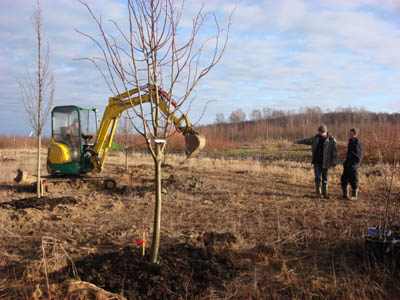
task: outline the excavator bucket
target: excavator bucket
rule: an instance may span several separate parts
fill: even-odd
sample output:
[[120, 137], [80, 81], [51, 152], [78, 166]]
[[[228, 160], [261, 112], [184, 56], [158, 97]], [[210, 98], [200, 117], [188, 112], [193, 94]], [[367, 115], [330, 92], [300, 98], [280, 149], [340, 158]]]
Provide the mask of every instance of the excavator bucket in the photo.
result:
[[189, 132], [184, 134], [185, 138], [186, 145], [186, 149], [185, 153], [187, 157], [187, 158], [195, 156], [199, 151], [203, 149], [206, 143], [205, 137], [195, 132]]

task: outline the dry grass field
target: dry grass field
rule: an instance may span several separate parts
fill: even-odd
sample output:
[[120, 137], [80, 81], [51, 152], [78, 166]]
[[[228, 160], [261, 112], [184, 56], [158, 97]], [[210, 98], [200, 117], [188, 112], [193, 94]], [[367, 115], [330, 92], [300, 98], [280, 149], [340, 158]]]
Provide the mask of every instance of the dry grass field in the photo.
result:
[[[116, 191], [104, 190], [101, 184], [73, 182], [47, 186], [47, 191], [39, 202], [27, 186], [18, 186], [12, 181], [18, 167], [34, 174], [34, 152], [29, 150], [2, 150], [3, 159], [0, 163], [0, 299], [263, 299], [400, 299], [400, 271], [391, 265], [384, 265], [368, 259], [362, 237], [370, 226], [377, 225], [377, 218], [383, 211], [391, 171], [384, 166], [364, 166], [362, 170], [360, 198], [356, 201], [342, 200], [340, 186], [341, 166], [330, 171], [330, 199], [313, 198], [313, 173], [311, 164], [280, 160], [270, 163], [253, 160], [215, 159], [204, 157], [184, 161], [181, 156], [167, 155], [164, 166], [163, 201], [160, 256], [158, 265], [150, 264], [147, 259], [150, 243], [146, 244], [146, 256], [142, 257], [142, 244], [134, 243], [146, 233], [146, 240], [151, 241], [151, 235], [154, 198], [152, 186], [153, 168], [151, 158], [142, 154], [132, 154], [129, 158], [129, 169], [125, 172], [123, 154], [112, 154], [108, 157], [103, 175], [115, 178], [118, 184]], [[400, 193], [400, 183], [397, 177], [393, 184], [391, 194]], [[393, 207], [393, 220], [400, 223], [399, 212]]]

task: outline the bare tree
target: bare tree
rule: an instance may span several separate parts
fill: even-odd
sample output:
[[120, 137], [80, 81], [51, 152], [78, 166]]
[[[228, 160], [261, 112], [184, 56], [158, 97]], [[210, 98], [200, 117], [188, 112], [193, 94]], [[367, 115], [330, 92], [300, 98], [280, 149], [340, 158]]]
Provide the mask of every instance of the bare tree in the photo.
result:
[[119, 135], [122, 139], [123, 145], [124, 143], [125, 161], [125, 170], [128, 170], [128, 164], [129, 144], [129, 139], [131, 135], [132, 129], [131, 123], [129, 117], [130, 116], [125, 115], [123, 117], [122, 115], [122, 120], [119, 126]]
[[268, 107], [264, 107], [263, 110], [263, 117], [264, 119], [268, 119], [271, 118], [273, 109]]
[[[160, 237], [161, 207], [162, 202], [161, 185], [162, 170], [161, 165], [166, 147], [166, 142], [171, 133], [171, 124], [174, 118], [174, 114], [183, 109], [183, 104], [188, 103], [188, 108], [194, 99], [190, 97], [197, 84], [220, 60], [227, 44], [230, 22], [230, 17], [226, 31], [221, 29], [216, 17], [212, 14], [204, 13], [202, 6], [193, 19], [189, 30], [180, 27], [180, 23], [184, 8], [184, 0], [179, 6], [175, 5], [173, 0], [127, 0], [127, 23], [110, 20], [114, 27], [112, 34], [107, 34], [101, 18], [97, 17], [85, 2], [80, 1], [88, 10], [97, 25], [100, 32], [101, 39], [97, 39], [92, 35], [80, 32], [95, 43], [99, 48], [102, 54], [101, 58], [88, 58], [98, 69], [104, 78], [111, 93], [115, 96], [135, 88], [139, 90], [138, 95], [140, 104], [132, 107], [129, 113], [134, 129], [145, 138], [149, 150], [154, 160], [155, 172], [155, 205], [151, 257], [152, 263], [157, 261]], [[200, 32], [211, 18], [216, 32], [210, 37], [208, 29], [200, 37]], [[167, 105], [167, 113], [161, 111], [160, 105]], [[161, 86], [165, 93], [164, 97], [160, 95], [158, 91]], [[143, 101], [143, 94], [148, 94], [149, 101]], [[174, 90], [179, 90], [179, 95]], [[208, 34], [208, 38], [203, 37]]]
[[37, 197], [40, 198], [41, 194], [41, 161], [40, 156], [42, 129], [48, 118], [50, 110], [52, 105], [55, 86], [54, 78], [50, 68], [49, 46], [47, 45], [46, 49], [43, 49], [41, 8], [39, 0], [36, 1], [32, 20], [32, 24], [35, 31], [37, 44], [36, 53], [34, 61], [36, 70], [31, 74], [28, 73], [26, 79], [18, 82], [21, 94], [21, 98], [28, 116], [30, 124], [37, 137]]
[[250, 115], [251, 120], [258, 121], [263, 119], [263, 117], [262, 113], [260, 109], [256, 109], [252, 110], [252, 111]]
[[216, 115], [216, 119], [215, 123], [217, 124], [221, 124], [225, 123], [225, 117], [223, 113], [217, 113]]
[[230, 114], [229, 119], [229, 121], [232, 123], [237, 123], [242, 122], [246, 120], [246, 113], [240, 108], [235, 110]]

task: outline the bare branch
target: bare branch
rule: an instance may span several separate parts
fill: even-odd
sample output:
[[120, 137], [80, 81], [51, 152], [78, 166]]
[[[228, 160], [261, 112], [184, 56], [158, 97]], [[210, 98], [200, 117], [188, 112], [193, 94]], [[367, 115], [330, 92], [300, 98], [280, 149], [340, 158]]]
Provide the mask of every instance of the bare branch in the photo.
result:
[[18, 81], [21, 95], [21, 100], [27, 113], [29, 122], [37, 136], [37, 197], [40, 198], [41, 194], [40, 184], [41, 180], [41, 164], [40, 160], [41, 138], [43, 127], [47, 120], [49, 115], [53, 100], [55, 85], [54, 78], [50, 69], [50, 54], [49, 45], [43, 50], [41, 11], [40, 1], [37, 0], [35, 4], [33, 15], [31, 19], [33, 28], [36, 34], [35, 38], [37, 43], [36, 54], [34, 61], [35, 65], [37, 71], [32, 75], [28, 73], [25, 79]]
[[[106, 34], [100, 17], [96, 17], [90, 8], [83, 0], [78, 0], [84, 5], [95, 22], [100, 32], [100, 41], [88, 34], [77, 31], [90, 40], [99, 48], [102, 54], [102, 59], [94, 58], [85, 58], [93, 63], [100, 72], [114, 97], [120, 95], [120, 91], [127, 92], [130, 105], [125, 102], [121, 104], [132, 108], [128, 113], [128, 117], [136, 131], [145, 138], [146, 143], [155, 163], [156, 199], [152, 254], [153, 263], [157, 256], [159, 237], [161, 201], [161, 160], [166, 147], [165, 141], [172, 133], [170, 129], [171, 122], [181, 130], [181, 121], [189, 122], [184, 114], [180, 117], [176, 117], [175, 113], [179, 112], [199, 82], [220, 60], [225, 50], [229, 34], [231, 15], [229, 19], [226, 35], [222, 36], [223, 31], [220, 27], [215, 16], [213, 20], [216, 30], [215, 35], [202, 41], [198, 41], [200, 32], [208, 18], [212, 14], [203, 14], [203, 5], [193, 19], [191, 27], [186, 37], [181, 36], [186, 33], [185, 27], [180, 31], [180, 23], [184, 6], [184, 0], [178, 8], [172, 0], [127, 0], [127, 25], [114, 20], [110, 20], [117, 34], [110, 35]], [[179, 85], [184, 92], [174, 102], [175, 90]], [[131, 89], [135, 89], [135, 95], [130, 95]], [[188, 110], [195, 98], [192, 98], [188, 106]], [[200, 117], [204, 115], [208, 101]], [[103, 71], [99, 62], [105, 65]], [[162, 85], [162, 96], [159, 91]], [[136, 124], [137, 119], [141, 124]]]

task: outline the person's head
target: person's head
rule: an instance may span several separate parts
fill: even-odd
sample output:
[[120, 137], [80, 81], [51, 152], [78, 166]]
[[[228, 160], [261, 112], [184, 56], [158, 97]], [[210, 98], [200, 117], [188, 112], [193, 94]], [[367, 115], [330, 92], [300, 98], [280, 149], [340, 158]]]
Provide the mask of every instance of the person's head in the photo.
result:
[[79, 123], [78, 119], [74, 119], [72, 124], [75, 129], [78, 129], [79, 127]]
[[348, 134], [350, 139], [352, 139], [356, 137], [357, 137], [357, 136], [359, 133], [359, 129], [357, 128], [352, 128], [349, 130], [349, 134]]
[[327, 126], [323, 124], [319, 126], [318, 129], [318, 134], [321, 136], [326, 136], [328, 132]]

